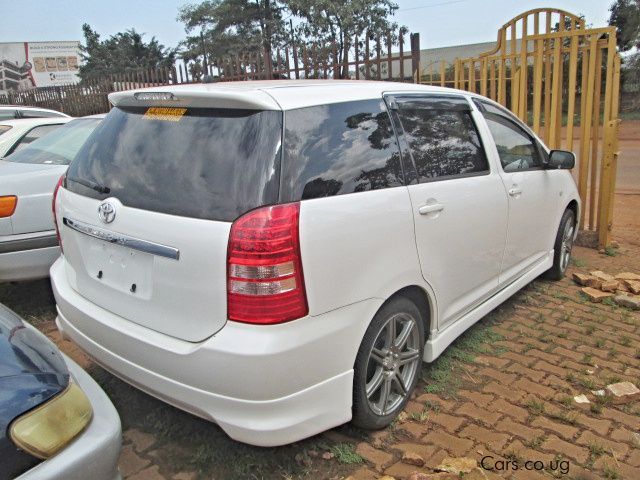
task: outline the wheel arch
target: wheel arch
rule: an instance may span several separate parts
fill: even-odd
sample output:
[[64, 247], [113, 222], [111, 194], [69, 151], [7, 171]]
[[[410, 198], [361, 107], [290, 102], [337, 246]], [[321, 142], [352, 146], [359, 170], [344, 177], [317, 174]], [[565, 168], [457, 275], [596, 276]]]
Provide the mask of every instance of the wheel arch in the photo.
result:
[[382, 308], [391, 300], [399, 296], [403, 296], [413, 302], [421, 313], [424, 327], [425, 337], [426, 335], [425, 341], [429, 338], [431, 330], [434, 326], [435, 312], [435, 303], [430, 297], [428, 292], [423, 288], [417, 285], [409, 285], [398, 290], [387, 298], [387, 300], [379, 307]]

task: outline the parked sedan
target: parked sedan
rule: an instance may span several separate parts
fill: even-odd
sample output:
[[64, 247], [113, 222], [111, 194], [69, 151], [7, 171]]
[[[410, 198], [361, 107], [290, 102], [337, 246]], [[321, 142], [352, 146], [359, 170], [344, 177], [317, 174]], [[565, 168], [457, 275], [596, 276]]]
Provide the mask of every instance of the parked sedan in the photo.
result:
[[31, 118], [56, 117], [70, 117], [67, 114], [54, 110], [43, 108], [27, 106], [9, 105], [0, 106], [0, 120], [10, 119]]
[[15, 281], [47, 277], [50, 266], [60, 254], [51, 209], [51, 198], [57, 180], [66, 170], [68, 165], [87, 138], [101, 121], [104, 115], [97, 115], [73, 120], [64, 126], [0, 161], [0, 281]]
[[41, 118], [0, 121], [0, 160], [14, 152], [26, 147], [27, 145], [58, 128], [73, 119], [61, 117], [59, 118]]
[[73, 361], [60, 352], [52, 342], [6, 307], [0, 306], [0, 480], [18, 478], [22, 480], [74, 479], [115, 480], [120, 478], [117, 466], [121, 444], [121, 428], [119, 416], [107, 396], [93, 379]]

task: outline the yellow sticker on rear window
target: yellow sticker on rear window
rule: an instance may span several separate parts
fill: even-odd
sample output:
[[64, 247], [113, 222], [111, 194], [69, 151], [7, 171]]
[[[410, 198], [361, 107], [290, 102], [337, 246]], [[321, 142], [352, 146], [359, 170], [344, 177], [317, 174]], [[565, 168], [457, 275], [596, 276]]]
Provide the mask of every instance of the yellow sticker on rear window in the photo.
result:
[[151, 107], [147, 109], [144, 115], [144, 118], [148, 119], [168, 121], [178, 122], [186, 112], [188, 110], [185, 108], [163, 107]]

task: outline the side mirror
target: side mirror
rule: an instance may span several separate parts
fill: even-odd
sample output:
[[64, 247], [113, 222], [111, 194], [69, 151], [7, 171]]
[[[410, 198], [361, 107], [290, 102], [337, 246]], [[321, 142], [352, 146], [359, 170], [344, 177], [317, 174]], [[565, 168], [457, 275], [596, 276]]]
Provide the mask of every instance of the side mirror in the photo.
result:
[[559, 150], [552, 150], [549, 155], [549, 160], [547, 164], [547, 169], [573, 169], [576, 161], [574, 153], [569, 151]]

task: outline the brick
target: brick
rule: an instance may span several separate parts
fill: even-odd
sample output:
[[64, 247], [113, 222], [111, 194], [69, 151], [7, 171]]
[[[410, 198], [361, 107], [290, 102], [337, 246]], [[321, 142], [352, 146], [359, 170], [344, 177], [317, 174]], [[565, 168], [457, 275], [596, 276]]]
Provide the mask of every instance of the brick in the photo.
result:
[[483, 394], [478, 392], [466, 390], [461, 390], [458, 394], [462, 397], [472, 401], [472, 402], [481, 407], [485, 406], [494, 400], [495, 397], [492, 395]]
[[129, 429], [125, 431], [123, 436], [125, 440], [131, 442], [133, 445], [135, 450], [140, 453], [146, 450], [155, 444], [156, 441], [154, 436], [148, 433], [143, 432], [137, 429]]
[[624, 284], [631, 293], [636, 294], [640, 294], [640, 281], [624, 280]]
[[444, 399], [437, 395], [430, 393], [426, 393], [417, 397], [414, 401], [424, 404], [430, 403], [428, 404], [433, 405], [439, 405], [441, 411], [452, 411], [455, 405], [455, 402]]
[[521, 378], [511, 386], [525, 391], [539, 396], [546, 399], [553, 397], [555, 391], [550, 388], [531, 381], [525, 378]]
[[616, 292], [619, 286], [619, 282], [616, 280], [612, 280], [614, 281], [602, 282], [600, 289], [604, 292]]
[[629, 296], [625, 295], [618, 295], [614, 297], [614, 302], [619, 305], [633, 310], [640, 310], [640, 295]]
[[502, 413], [521, 422], [525, 422], [529, 416], [529, 412], [525, 409], [514, 405], [508, 402], [503, 399], [497, 399], [496, 401], [491, 403], [488, 407], [493, 411]]
[[544, 434], [543, 430], [532, 428], [505, 418], [496, 424], [495, 428], [500, 431], [502, 431], [518, 437], [522, 438], [526, 441], [531, 441], [539, 437]]
[[458, 456], [462, 456], [473, 447], [474, 443], [470, 440], [451, 435], [441, 430], [435, 430], [426, 435], [423, 439], [424, 442], [431, 443], [440, 447], [445, 450]]
[[131, 476], [141, 470], [148, 465], [150, 461], [141, 457], [135, 453], [133, 446], [127, 445], [122, 448], [118, 464], [123, 477]]
[[129, 480], [165, 480], [165, 476], [161, 474], [157, 465], [153, 465], [143, 470], [131, 477], [129, 477]]
[[596, 303], [600, 303], [603, 299], [612, 297], [613, 295], [612, 293], [604, 292], [591, 287], [584, 287], [580, 290], [588, 297], [591, 302]]
[[478, 356], [475, 358], [475, 362], [481, 365], [497, 367], [498, 368], [504, 368], [505, 365], [509, 363], [509, 360], [501, 357], [489, 356]]
[[487, 445], [488, 448], [494, 451], [500, 451], [509, 439], [510, 435], [495, 432], [486, 428], [475, 425], [467, 425], [459, 434], [460, 436], [472, 438], [479, 443]]
[[535, 381], [539, 382], [545, 377], [545, 373], [540, 371], [531, 369], [524, 366], [518, 363], [515, 363], [506, 368], [508, 369], [506, 370], [526, 376]]
[[586, 447], [582, 447], [565, 441], [554, 435], [550, 435], [541, 446], [546, 450], [554, 451], [560, 454], [571, 458], [581, 464], [585, 463], [589, 457], [588, 452]]
[[601, 420], [590, 417], [583, 414], [580, 414], [575, 417], [575, 421], [580, 425], [601, 435], [606, 435], [609, 430], [611, 426], [611, 421], [601, 419]]
[[622, 272], [614, 276], [615, 279], [620, 280], [631, 280], [640, 281], [640, 275], [630, 272]]
[[587, 281], [591, 279], [592, 279], [596, 278], [590, 275], [576, 272], [572, 274], [572, 278], [578, 285], [583, 286], [587, 286]]
[[608, 453], [614, 452], [617, 458], [623, 458], [629, 450], [629, 447], [623, 443], [615, 442], [603, 437], [596, 435], [589, 431], [585, 431], [580, 435], [576, 441], [577, 444], [584, 445], [597, 444], [605, 448]]
[[[546, 361], [552, 364], [557, 364], [561, 362], [563, 358], [559, 357], [554, 351], [554, 354], [542, 351], [537, 349], [533, 349], [528, 352], [529, 355]], [[533, 365], [534, 361], [528, 365], [530, 366]]]
[[393, 463], [394, 459], [394, 456], [384, 451], [373, 448], [372, 446], [365, 442], [360, 442], [356, 448], [356, 453], [373, 465], [376, 470], [381, 472], [385, 468]]
[[634, 449], [629, 455], [629, 456], [626, 460], [630, 465], [636, 467], [640, 467], [640, 449]]
[[620, 397], [639, 394], [640, 390], [636, 386], [630, 382], [618, 382], [620, 383], [609, 384], [606, 388], [616, 397]]
[[464, 422], [464, 418], [458, 417], [453, 416], [445, 413], [439, 413], [437, 414], [433, 414], [429, 416], [429, 420], [443, 427], [448, 431], [452, 433], [460, 427]]
[[571, 440], [579, 430], [575, 427], [557, 422], [555, 422], [543, 416], [538, 416], [531, 424], [532, 426], [544, 429], [551, 430], [558, 434], [567, 440]]
[[385, 475], [388, 475], [394, 478], [401, 478], [405, 479], [409, 477], [412, 473], [417, 472], [426, 472], [425, 470], [412, 465], [403, 464], [400, 460], [399, 462], [395, 463], [386, 469], [384, 472]]
[[401, 461], [406, 464], [420, 467], [424, 465], [425, 461], [423, 457], [416, 453], [412, 451], [408, 451], [403, 454]]
[[353, 480], [374, 480], [378, 478], [378, 474], [366, 467], [362, 467], [350, 474], [350, 476], [346, 479]]
[[591, 271], [589, 274], [593, 277], [597, 278], [603, 281], [611, 281], [615, 280], [615, 277], [604, 272], [599, 270], [594, 270], [596, 271]]
[[542, 370], [545, 372], [557, 375], [563, 377], [566, 373], [566, 369], [551, 364], [543, 360], [541, 360], [534, 364], [532, 368], [535, 370]]
[[483, 391], [487, 393], [492, 393], [496, 394], [499, 398], [504, 398], [511, 401], [516, 402], [523, 396], [522, 392], [515, 388], [507, 387], [496, 382], [491, 382], [484, 387]]
[[401, 425], [400, 428], [408, 434], [411, 438], [417, 439], [421, 437], [431, 430], [431, 428], [425, 425], [411, 422], [408, 422]]
[[613, 420], [624, 425], [630, 429], [636, 431], [640, 430], [640, 417], [627, 414], [619, 410], [614, 407], [604, 409], [601, 415], [602, 417]]
[[525, 366], [528, 366], [535, 362], [535, 359], [529, 357], [529, 356], [507, 351], [509, 352], [505, 352], [502, 356], [505, 358], [509, 358], [509, 359], [521, 364]]
[[569, 358], [577, 362], [582, 362], [583, 354], [574, 350], [570, 350], [563, 347], [556, 347], [553, 351], [554, 354], [563, 355], [561, 356]]
[[390, 445], [387, 450], [394, 450], [399, 452], [400, 456], [403, 456], [408, 453], [412, 452], [420, 456], [425, 461], [430, 458], [439, 450], [437, 446], [431, 445], [424, 445], [417, 443], [413, 443], [403, 442], [398, 444]]
[[484, 368], [479, 371], [478, 374], [484, 376], [492, 378], [504, 385], [508, 385], [512, 383], [512, 382], [516, 380], [516, 375], [505, 373], [497, 369], [493, 368]]
[[481, 408], [477, 407], [474, 403], [470, 402], [466, 402], [455, 412], [460, 415], [465, 415], [474, 419], [486, 425], [492, 425], [496, 423], [501, 416], [501, 414], [497, 412], [491, 412], [486, 409]]

